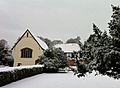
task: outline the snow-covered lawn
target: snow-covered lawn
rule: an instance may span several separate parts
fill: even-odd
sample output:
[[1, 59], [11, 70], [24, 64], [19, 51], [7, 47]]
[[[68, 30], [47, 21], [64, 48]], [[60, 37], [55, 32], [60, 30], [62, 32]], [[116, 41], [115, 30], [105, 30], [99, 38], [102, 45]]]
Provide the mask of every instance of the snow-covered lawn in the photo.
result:
[[74, 76], [72, 72], [68, 72], [70, 73], [45, 73], [31, 77], [27, 78], [21, 80], [7, 85], [2, 87], [3, 88], [120, 88], [120, 80], [115, 80], [112, 78], [110, 78], [106, 76], [95, 76], [95, 77], [92, 75], [90, 75], [84, 78], [78, 78], [75, 76]]

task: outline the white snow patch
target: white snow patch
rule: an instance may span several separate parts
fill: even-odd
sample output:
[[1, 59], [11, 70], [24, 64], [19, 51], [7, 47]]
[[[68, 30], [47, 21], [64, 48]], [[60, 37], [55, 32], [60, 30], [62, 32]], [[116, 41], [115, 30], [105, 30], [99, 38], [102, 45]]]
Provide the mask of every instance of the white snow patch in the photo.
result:
[[120, 86], [120, 80], [115, 80], [112, 78], [106, 77], [108, 76], [104, 76], [98, 75], [100, 76], [94, 76], [94, 74], [89, 75], [86, 77], [79, 78], [72, 74], [74, 73], [71, 72], [67, 73], [55, 73], [57, 74], [53, 73], [45, 74], [46, 73], [38, 75], [28, 78], [26, 78], [22, 80], [12, 83], [2, 87], [3, 88], [119, 88]]

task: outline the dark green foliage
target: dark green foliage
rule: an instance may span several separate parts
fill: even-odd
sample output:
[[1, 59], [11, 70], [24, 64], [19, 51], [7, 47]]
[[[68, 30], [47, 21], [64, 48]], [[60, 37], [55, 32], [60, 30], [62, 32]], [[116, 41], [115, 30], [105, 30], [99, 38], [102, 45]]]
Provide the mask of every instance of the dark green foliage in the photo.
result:
[[17, 69], [13, 71], [0, 72], [0, 87], [15, 81], [28, 77], [38, 74], [42, 73], [43, 71], [43, 67], [34, 67], [32, 68], [27, 68], [21, 69]]
[[113, 18], [110, 20], [109, 27], [109, 31], [113, 39], [114, 47], [120, 48], [120, 8], [112, 5], [113, 11], [113, 15], [111, 17]]
[[7, 42], [6, 40], [0, 40], [0, 65], [11, 66], [12, 67], [14, 62], [13, 55], [12, 57], [12, 52], [10, 51], [8, 47]]
[[77, 76], [81, 76], [86, 74], [86, 72], [90, 72], [90, 73], [94, 70], [95, 70], [104, 75], [106, 75], [106, 73], [108, 70], [107, 71], [108, 65], [106, 64], [108, 60], [108, 59], [105, 58], [107, 54], [111, 52], [111, 48], [113, 47], [112, 44], [112, 39], [109, 35], [108, 37], [106, 30], [103, 34], [101, 31], [95, 24], [93, 24], [93, 28], [94, 34], [90, 35], [90, 36], [86, 42], [85, 40], [84, 49], [84, 53], [83, 58], [88, 60], [89, 61], [91, 62], [87, 64], [83, 64], [79, 69], [84, 69], [84, 72], [79, 71], [80, 74]]
[[113, 6], [112, 4], [113, 14], [111, 17], [113, 18], [110, 20], [109, 26], [109, 30], [111, 37], [112, 35], [113, 47], [110, 53], [109, 52], [107, 56], [109, 56], [105, 58], [110, 59], [109, 63], [108, 63], [110, 71], [106, 73], [110, 75], [110, 76], [114, 76], [116, 78], [120, 78], [120, 8], [116, 6]]
[[66, 42], [67, 43], [79, 43], [80, 39], [79, 35], [78, 37], [73, 39], [73, 38], [68, 39]]
[[[90, 36], [86, 42], [85, 41], [84, 48], [85, 51], [84, 52], [83, 58], [85, 58], [89, 59], [90, 63], [88, 64], [84, 64], [84, 66], [78, 66], [78, 70], [79, 74], [78, 76], [84, 76], [87, 72], [91, 72], [90, 73], [94, 70], [99, 72], [99, 74], [106, 75], [110, 77], [112, 77], [116, 79], [119, 79], [120, 77], [120, 8], [115, 6], [112, 6], [113, 10], [113, 13], [112, 18], [109, 24], [109, 26], [110, 30], [109, 28], [110, 35], [113, 37], [108, 36], [106, 30], [103, 34], [100, 30], [95, 24], [93, 24], [93, 28], [94, 34], [90, 35]], [[85, 72], [81, 71], [79, 71], [79, 70], [83, 69], [85, 70]]]
[[60, 40], [53, 40], [52, 42], [53, 46], [57, 44], [62, 44], [64, 43]]
[[38, 59], [39, 61], [38, 62], [39, 64], [43, 64], [46, 72], [57, 72], [59, 68], [65, 68], [67, 65], [67, 60], [66, 56], [65, 56], [63, 51], [59, 48], [51, 48], [47, 50], [46, 50], [43, 56], [42, 56]]
[[112, 5], [113, 13], [112, 17], [111, 15], [112, 19], [110, 21], [109, 26], [110, 30], [109, 31], [112, 37], [115, 38], [119, 38], [120, 40], [120, 8]]

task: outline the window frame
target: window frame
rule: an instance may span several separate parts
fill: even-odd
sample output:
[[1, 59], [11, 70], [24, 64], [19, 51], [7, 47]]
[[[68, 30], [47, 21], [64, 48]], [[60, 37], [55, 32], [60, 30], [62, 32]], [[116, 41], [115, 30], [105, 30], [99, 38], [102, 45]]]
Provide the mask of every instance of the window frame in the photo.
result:
[[32, 56], [33, 50], [30, 48], [24, 48], [22, 49], [21, 50], [21, 58], [32, 58]]

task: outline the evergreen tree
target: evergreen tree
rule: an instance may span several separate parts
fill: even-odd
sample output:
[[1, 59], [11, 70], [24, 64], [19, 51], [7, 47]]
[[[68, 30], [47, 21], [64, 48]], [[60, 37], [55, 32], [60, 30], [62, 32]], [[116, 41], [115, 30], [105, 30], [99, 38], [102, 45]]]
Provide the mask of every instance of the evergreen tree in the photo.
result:
[[108, 60], [107, 61], [106, 56], [111, 50], [112, 44], [112, 40], [110, 36], [108, 36], [106, 30], [103, 34], [102, 31], [94, 24], [93, 23], [93, 28], [94, 34], [90, 35], [90, 36], [86, 42], [85, 40], [84, 47], [84, 51], [83, 58], [87, 58], [87, 60], [91, 63], [85, 64], [82, 65], [84, 66], [80, 66], [79, 70], [81, 69], [85, 69], [83, 71], [85, 72], [79, 71], [77, 71], [80, 73], [79, 76], [82, 76], [86, 74], [86, 72], [90, 72], [90, 73], [94, 70], [99, 72], [101, 74], [106, 75], [107, 69], [108, 68], [107, 64], [106, 64]]
[[3, 39], [1, 40], [0, 41], [0, 65], [11, 66], [13, 66], [14, 60], [12, 56], [12, 54], [8, 47], [7, 42], [7, 41]]
[[113, 6], [112, 4], [113, 14], [111, 17], [113, 18], [110, 20], [109, 26], [109, 30], [111, 37], [112, 35], [113, 47], [110, 52], [106, 55], [106, 59], [107, 59], [110, 61], [107, 63], [108, 65], [109, 72], [108, 70], [107, 74], [114, 77], [115, 78], [120, 78], [120, 8], [116, 6]]
[[[105, 75], [109, 75], [107, 76], [115, 78], [117, 79], [120, 78], [120, 8], [112, 5], [113, 12], [112, 19], [110, 21], [109, 26], [109, 30], [110, 34], [112, 37], [112, 39], [109, 35], [108, 37], [106, 30], [103, 34], [99, 29], [99, 28], [94, 25], [96, 24], [93, 24], [93, 26], [94, 34], [90, 35], [90, 36], [86, 42], [85, 42], [84, 46], [86, 54], [84, 54], [84, 58], [86, 56], [90, 61], [90, 63], [88, 64], [84, 64], [84, 66], [80, 66], [78, 67], [79, 76], [83, 76], [87, 73], [85, 72], [92, 72], [94, 70], [99, 72], [99, 74]], [[80, 71], [79, 70], [81, 69], [85, 69], [84, 72]]]
[[112, 17], [111, 15], [112, 19], [111, 18], [110, 23], [108, 23], [109, 25], [109, 29], [110, 35], [111, 35], [113, 39], [114, 47], [116, 47], [118, 50], [120, 47], [120, 8], [112, 5], [113, 13]]

